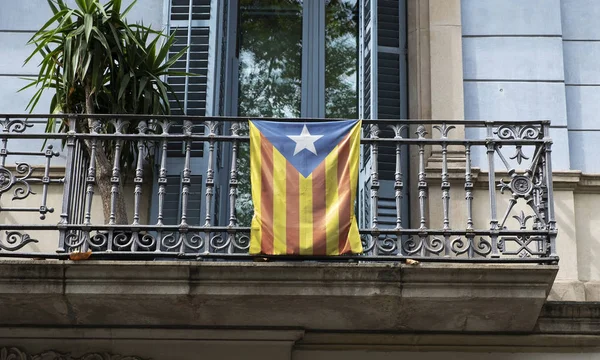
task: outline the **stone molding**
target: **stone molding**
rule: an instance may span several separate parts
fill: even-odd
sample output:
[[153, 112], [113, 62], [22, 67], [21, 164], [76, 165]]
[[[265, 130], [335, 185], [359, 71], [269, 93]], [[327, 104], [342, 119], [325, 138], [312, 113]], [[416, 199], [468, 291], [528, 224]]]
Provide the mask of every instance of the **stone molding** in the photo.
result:
[[53, 350], [44, 351], [37, 354], [29, 354], [16, 347], [4, 347], [0, 349], [0, 360], [141, 360], [143, 359], [135, 356], [126, 356], [107, 353], [88, 353], [80, 357], [74, 357], [70, 354], [66, 353], [60, 353]]
[[535, 331], [540, 333], [555, 334], [583, 334], [596, 335], [600, 334], [600, 303], [596, 302], [575, 302], [558, 301], [554, 302], [547, 302], [542, 309]]
[[459, 264], [425, 263], [410, 265], [395, 263], [230, 262], [157, 261], [139, 262], [117, 261], [23, 261], [7, 260], [0, 263], [0, 326], [22, 325], [71, 326], [203, 326], [304, 329], [336, 331], [532, 331], [559, 268], [553, 265], [521, 264]]

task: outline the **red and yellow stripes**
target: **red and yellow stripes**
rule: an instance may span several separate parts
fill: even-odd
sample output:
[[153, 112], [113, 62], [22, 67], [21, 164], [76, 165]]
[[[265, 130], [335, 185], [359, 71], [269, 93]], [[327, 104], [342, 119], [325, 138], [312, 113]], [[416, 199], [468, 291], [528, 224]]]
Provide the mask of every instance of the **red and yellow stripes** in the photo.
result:
[[353, 209], [358, 178], [358, 156], [360, 136], [360, 123], [353, 127], [350, 132], [313, 171], [310, 175], [306, 178], [295, 169], [254, 125], [250, 122], [250, 140], [252, 196], [255, 210], [252, 222], [250, 254], [334, 255], [363, 252], [359, 236]]

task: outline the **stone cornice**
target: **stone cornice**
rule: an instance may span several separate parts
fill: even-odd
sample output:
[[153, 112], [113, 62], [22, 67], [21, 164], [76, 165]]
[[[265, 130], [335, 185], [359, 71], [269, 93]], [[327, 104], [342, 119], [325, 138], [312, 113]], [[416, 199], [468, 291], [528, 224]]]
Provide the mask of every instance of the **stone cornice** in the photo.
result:
[[0, 261], [0, 326], [20, 325], [91, 326], [212, 326], [265, 328], [280, 327], [335, 331], [532, 331], [557, 271], [557, 266], [547, 265], [422, 263], [418, 265], [406, 265], [398, 263], [220, 262], [158, 261], [151, 262], [103, 261], [12, 261]]
[[134, 356], [125, 356], [107, 353], [105, 352], [87, 353], [79, 357], [75, 357], [68, 353], [62, 353], [52, 350], [44, 351], [37, 354], [30, 354], [16, 347], [4, 347], [0, 349], [0, 359], [5, 360], [15, 359], [24, 360], [142, 360], [144, 359]]
[[544, 333], [567, 334], [600, 334], [600, 302], [560, 302], [547, 302], [544, 306], [541, 313], [536, 328], [536, 332]]

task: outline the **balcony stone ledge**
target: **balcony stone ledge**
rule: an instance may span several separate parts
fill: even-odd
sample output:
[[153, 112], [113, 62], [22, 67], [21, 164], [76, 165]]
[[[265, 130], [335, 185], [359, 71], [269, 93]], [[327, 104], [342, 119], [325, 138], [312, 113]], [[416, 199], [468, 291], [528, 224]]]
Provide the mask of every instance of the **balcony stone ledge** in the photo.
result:
[[112, 261], [2, 260], [0, 264], [0, 326], [20, 325], [67, 326], [173, 326], [275, 328], [339, 331], [527, 332], [532, 331], [557, 273], [559, 266], [526, 264], [468, 264], [424, 263], [409, 265], [398, 263], [280, 262]]

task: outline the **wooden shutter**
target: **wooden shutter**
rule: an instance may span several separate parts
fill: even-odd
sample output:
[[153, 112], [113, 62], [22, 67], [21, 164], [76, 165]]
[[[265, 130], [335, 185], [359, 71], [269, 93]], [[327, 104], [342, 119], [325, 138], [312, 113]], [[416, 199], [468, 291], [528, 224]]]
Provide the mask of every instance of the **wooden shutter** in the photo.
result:
[[[401, 119], [407, 117], [406, 96], [406, 31], [405, 0], [361, 0], [361, 12], [360, 16], [359, 39], [360, 48], [359, 57], [359, 113], [366, 119]], [[395, 226], [395, 209], [393, 185], [396, 163], [395, 158], [396, 144], [379, 144], [378, 163], [380, 185], [378, 209], [378, 214], [380, 227]], [[370, 179], [371, 155], [369, 146], [363, 146], [363, 167], [360, 177], [365, 184], [369, 184]], [[390, 129], [380, 127], [380, 137], [394, 137]], [[369, 207], [368, 201], [358, 207]], [[407, 156], [407, 149], [403, 149], [403, 153]], [[407, 173], [405, 168], [402, 173]]]

